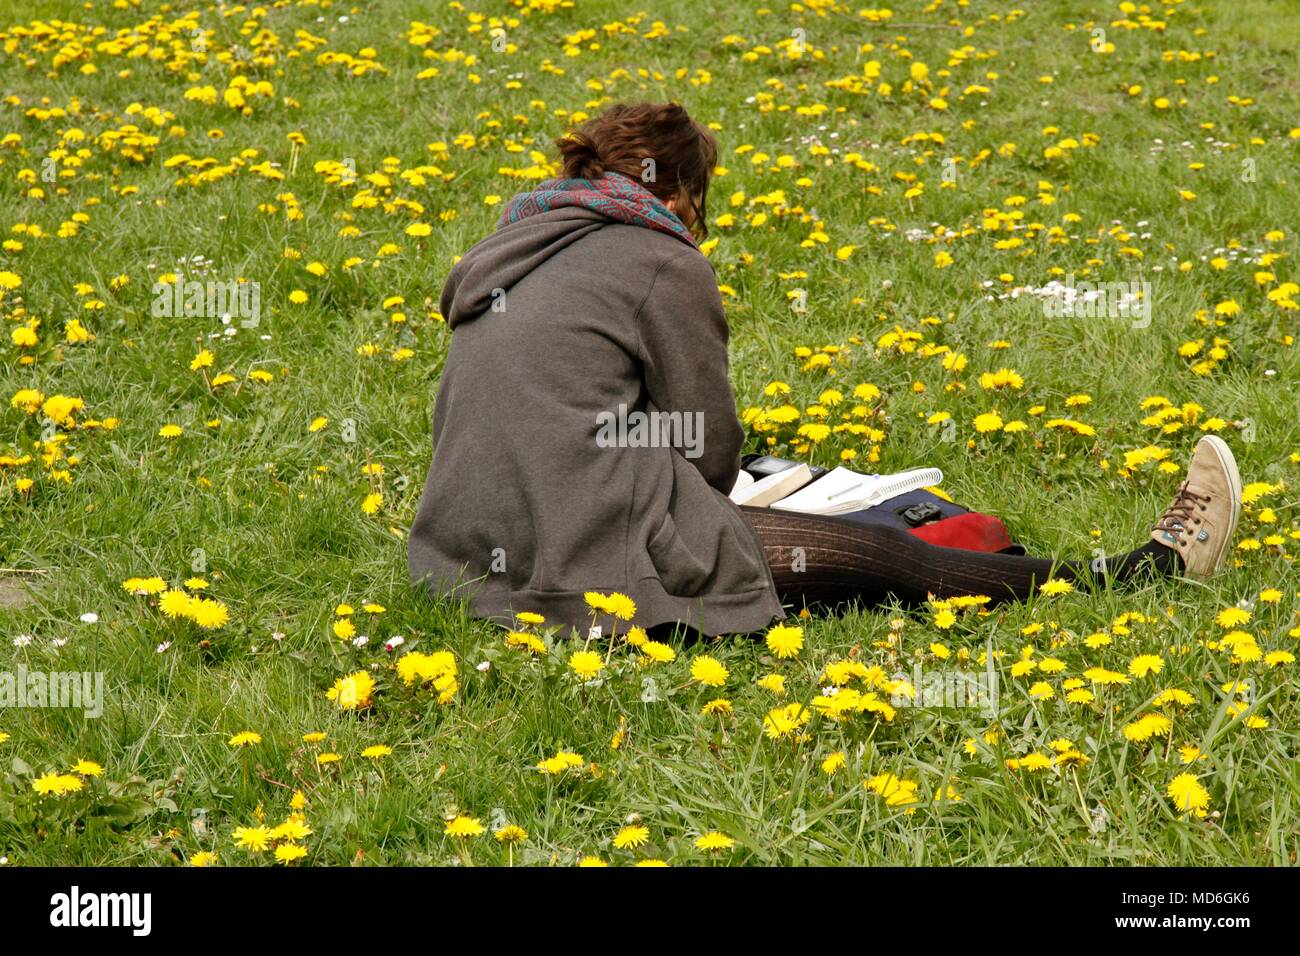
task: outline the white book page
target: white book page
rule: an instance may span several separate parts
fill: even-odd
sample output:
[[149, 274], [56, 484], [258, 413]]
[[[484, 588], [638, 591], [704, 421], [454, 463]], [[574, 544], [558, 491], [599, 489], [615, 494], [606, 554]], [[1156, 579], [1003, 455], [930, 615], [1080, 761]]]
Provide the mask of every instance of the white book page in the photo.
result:
[[756, 480], [748, 472], [743, 469], [739, 471], [735, 482], [730, 490], [729, 494], [734, 496], [738, 491], [754, 484]]

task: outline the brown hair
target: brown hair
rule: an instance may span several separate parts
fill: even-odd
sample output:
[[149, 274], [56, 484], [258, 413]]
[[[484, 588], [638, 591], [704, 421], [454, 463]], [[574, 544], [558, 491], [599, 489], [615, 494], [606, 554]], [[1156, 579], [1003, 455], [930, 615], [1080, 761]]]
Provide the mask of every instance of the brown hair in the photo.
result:
[[616, 172], [633, 179], [665, 203], [676, 196], [678, 206], [690, 201], [693, 218], [691, 229], [699, 238], [707, 235], [705, 211], [709, 181], [718, 158], [717, 141], [706, 127], [692, 119], [681, 105], [674, 103], [617, 104], [556, 141], [566, 178], [596, 179], [607, 172]]

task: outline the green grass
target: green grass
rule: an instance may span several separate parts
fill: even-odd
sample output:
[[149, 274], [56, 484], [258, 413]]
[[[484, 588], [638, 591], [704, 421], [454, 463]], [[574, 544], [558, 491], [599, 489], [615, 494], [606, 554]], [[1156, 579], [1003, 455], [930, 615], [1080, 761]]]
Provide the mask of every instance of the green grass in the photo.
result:
[[[216, 849], [221, 864], [271, 863], [232, 841], [232, 831], [287, 815], [295, 790], [304, 795], [308, 864], [505, 863], [512, 854], [488, 834], [456, 843], [443, 829], [452, 814], [529, 832], [513, 862], [568, 865], [589, 854], [619, 864], [1288, 864], [1296, 859], [1296, 664], [1241, 661], [1219, 646], [1217, 613], [1245, 601], [1260, 654], [1296, 652], [1297, 313], [1266, 295], [1295, 280], [1300, 88], [1293, 76], [1300, 25], [1265, 0], [1182, 2], [1150, 11], [1164, 29], [1126, 28], [1118, 3], [899, 0], [888, 25], [849, 7], [576, 1], [553, 11], [481, 4], [484, 17], [507, 17], [508, 52], [494, 52], [488, 28], [454, 5], [415, 2], [285, 3], [223, 16], [211, 3], [95, 5], [70, 0], [7, 3], [0, 41], [0, 270], [22, 281], [4, 293], [0, 339], [0, 670], [103, 671], [104, 716], [0, 708], [0, 854], [12, 864], [171, 864]], [[677, 99], [717, 126], [726, 173], [714, 183], [710, 219], [730, 213], [736, 224], [712, 230], [733, 331], [732, 375], [740, 409], [774, 407], [788, 399], [804, 417], [750, 440], [827, 464], [849, 449], [885, 470], [934, 464], [950, 495], [1001, 516], [1032, 553], [1082, 555], [1139, 543], [1181, 479], [1153, 462], [1124, 470], [1124, 453], [1155, 444], [1180, 466], [1206, 426], [1229, 440], [1247, 483], [1269, 483], [1248, 508], [1231, 572], [1203, 585], [1178, 579], [1127, 591], [1040, 597], [981, 615], [964, 613], [949, 630], [895, 607], [804, 621], [806, 644], [798, 659], [776, 661], [760, 639], [674, 644], [677, 660], [645, 669], [619, 640], [603, 682], [581, 687], [564, 662], [575, 645], [565, 634], [540, 659], [506, 647], [502, 631], [412, 591], [404, 553], [426, 468], [433, 397], [450, 337], [436, 314], [437, 294], [452, 260], [494, 227], [488, 196], [508, 197], [531, 182], [501, 174], [531, 166], [577, 112], [623, 99]], [[1002, 710], [899, 708], [892, 721], [814, 716], [799, 739], [768, 740], [763, 718], [774, 706], [812, 705], [828, 662], [849, 656], [889, 672], [963, 665], [992, 647]], [[261, 283], [262, 324], [224, 339], [218, 319], [153, 317], [151, 285], [184, 255], [212, 259], [211, 278]], [[1033, 297], [988, 298], [1074, 273], [1081, 280], [1152, 282], [1154, 320], [1047, 319]], [[879, 441], [843, 432], [805, 450], [793, 432], [827, 388], [882, 390]], [[131, 576], [203, 577], [230, 612], [211, 632], [167, 618], [121, 583]], [[21, 388], [84, 399], [55, 444], [79, 460], [42, 462], [42, 416], [10, 405]], [[328, 184], [313, 166], [351, 158], [360, 176], [398, 160], [380, 199], [418, 202], [424, 210], [352, 207], [359, 188]], [[405, 651], [451, 650], [460, 690], [448, 705], [393, 672]], [[1094, 666], [1124, 673], [1138, 655], [1161, 655], [1160, 673], [1065, 704], [1066, 682]], [[236, 74], [271, 82], [250, 116], [184, 97]], [[1185, 690], [1194, 702], [1146, 742], [1122, 734], [1163, 689]], [[155, 27], [191, 10], [210, 31], [205, 59], [176, 54]], [[37, 19], [106, 28], [56, 66], [57, 41], [18, 34]], [[339, 676], [368, 669], [379, 683], [365, 712], [343, 713], [325, 696]], [[158, 60], [96, 50], [115, 31], [153, 23]], [[32, 782], [94, 760], [105, 768], [82, 791], [38, 797]], [[1193, 772], [1210, 795], [1205, 819], [1181, 813], [1165, 791], [1177, 774]], [[175, 156], [224, 163], [255, 149], [230, 176], [185, 185]], [[1069, 739], [1088, 758], [1036, 771], [1006, 764]], [[161, 139], [138, 162], [102, 135], [137, 122]], [[917, 803], [899, 808], [862, 785], [886, 773], [916, 785]], [[366, 49], [387, 71], [351, 76], [320, 53]], [[690, 681], [690, 659], [709, 653], [731, 672], [723, 690]], [[334, 637], [335, 606], [353, 604], [365, 647]], [[640, 849], [615, 849], [611, 838], [634, 815], [650, 830]], [[537, 762], [570, 749], [585, 758], [583, 769], [546, 777]], [[1164, 432], [1139, 404], [1164, 395], [1181, 412]], [[879, 62], [880, 76], [859, 93], [824, 86]], [[1023, 648], [1066, 669], [1012, 677]], [[988, 410], [1028, 428], [980, 435], [971, 422]], [[1023, 389], [988, 391], [980, 373], [1014, 368]], [[715, 857], [693, 847], [701, 832], [720, 830], [736, 841]], [[807, 369], [799, 348], [840, 347], [828, 369]], [[896, 326], [922, 337], [909, 352], [877, 345]], [[442, 30], [425, 49], [403, 38], [414, 19]], [[987, 212], [1022, 213], [1021, 229], [985, 231]], [[925, 62], [933, 89], [906, 91], [911, 63]], [[66, 344], [65, 321], [78, 317], [94, 341]], [[1254, 689], [1248, 709], [1221, 689], [1236, 678]], [[46, 182], [47, 159], [71, 129], [71, 155], [54, 154], [57, 183]], [[396, 174], [436, 164], [445, 175], [412, 184]], [[238, 731], [261, 734], [262, 743], [238, 753], [226, 743]], [[810, 49], [792, 59], [779, 43], [802, 29]], [[1072, 417], [1096, 431], [1072, 436], [1044, 424]], [[23, 347], [11, 335], [33, 317], [39, 344]], [[785, 675], [786, 697], [755, 684], [765, 674]], [[1225, 352], [1212, 368], [1196, 369], [1217, 336]], [[701, 715], [702, 705], [724, 695], [730, 717]], [[1242, 249], [1222, 270], [1207, 262], [1236, 242]], [[216, 358], [206, 373], [189, 369], [202, 347]], [[925, 183], [920, 197], [906, 199], [902, 173]], [[324, 44], [290, 56], [305, 29]], [[382, 302], [395, 294], [407, 321], [395, 323]], [[1081, 144], [1058, 158], [1044, 152], [1063, 138]], [[283, 181], [253, 170], [266, 159], [280, 164]], [[956, 160], [956, 189], [943, 188], [945, 160]], [[836, 751], [845, 765], [833, 777], [819, 766]], [[1204, 758], [1184, 766], [1178, 748], [1199, 746]], [[1094, 26], [1115, 51], [1089, 51]], [[1041, 701], [1027, 689], [1041, 679], [1056, 691]], [[434, 227], [418, 241], [404, 227], [423, 220]], [[789, 293], [804, 290], [808, 311], [790, 309]], [[288, 134], [307, 138], [294, 167]], [[362, 499], [381, 489], [381, 507], [365, 514]], [[564, 38], [590, 28], [571, 58]], [[370, 761], [361, 751], [382, 744], [392, 756]], [[1216, 317], [1215, 305], [1232, 300], [1239, 315]], [[256, 32], [273, 39], [250, 61]]]

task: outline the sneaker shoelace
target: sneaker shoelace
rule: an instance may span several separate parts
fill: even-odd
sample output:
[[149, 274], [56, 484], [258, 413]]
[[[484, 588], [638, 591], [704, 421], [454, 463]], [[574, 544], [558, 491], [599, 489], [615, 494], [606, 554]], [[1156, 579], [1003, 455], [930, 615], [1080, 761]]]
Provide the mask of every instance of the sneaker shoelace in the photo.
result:
[[1201, 495], [1190, 490], [1188, 483], [1184, 482], [1179, 488], [1174, 501], [1161, 518], [1152, 529], [1171, 533], [1176, 537], [1186, 530], [1186, 526], [1200, 502], [1208, 503], [1212, 498], [1208, 495]]

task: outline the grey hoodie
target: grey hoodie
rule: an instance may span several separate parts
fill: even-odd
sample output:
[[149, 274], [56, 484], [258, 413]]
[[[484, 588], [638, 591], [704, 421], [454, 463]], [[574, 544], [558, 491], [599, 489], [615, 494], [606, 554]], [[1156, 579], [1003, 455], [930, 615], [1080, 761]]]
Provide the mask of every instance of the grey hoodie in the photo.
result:
[[[441, 310], [454, 334], [436, 398], [433, 427], [434, 454], [408, 544], [411, 575], [438, 595], [469, 598], [473, 613], [509, 624], [515, 612], [537, 611], [551, 623], [585, 629], [593, 620], [584, 592], [620, 592], [638, 606], [632, 626], [681, 621], [710, 634], [754, 631], [783, 615], [757, 535], [726, 495], [736, 478], [743, 435], [728, 378], [727, 325], [711, 265], [699, 251], [662, 232], [612, 221], [584, 208], [560, 208], [506, 225], [474, 247], [454, 266], [442, 293]], [[660, 430], [638, 429], [636, 413], [680, 412], [676, 419], [647, 419]], [[609, 634], [610, 618], [596, 618]]]

